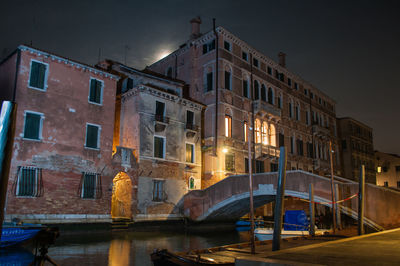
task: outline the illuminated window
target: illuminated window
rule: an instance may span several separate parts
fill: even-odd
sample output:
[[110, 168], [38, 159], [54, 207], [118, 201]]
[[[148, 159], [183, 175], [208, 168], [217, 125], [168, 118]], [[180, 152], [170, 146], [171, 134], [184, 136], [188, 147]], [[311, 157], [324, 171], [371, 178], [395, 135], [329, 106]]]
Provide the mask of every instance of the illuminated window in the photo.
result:
[[269, 139], [269, 144], [272, 146], [276, 147], [276, 130], [274, 125], [270, 123], [268, 131]]
[[262, 124], [261, 131], [262, 144], [267, 145], [268, 145], [268, 139], [267, 134], [268, 130], [268, 126], [267, 122], [264, 121]]
[[261, 123], [259, 119], [256, 119], [255, 122], [255, 143], [261, 143]]
[[246, 143], [247, 141], [247, 122], [244, 122], [244, 128], [243, 126], [244, 130], [244, 139]]
[[229, 115], [225, 115], [225, 137], [232, 137], [232, 119]]
[[377, 173], [381, 173], [382, 172], [382, 168], [383, 167], [379, 166], [377, 168]]
[[29, 86], [31, 88], [45, 91], [47, 86], [48, 65], [44, 63], [37, 61], [32, 60], [30, 65], [30, 69]]
[[235, 171], [235, 159], [234, 154], [225, 154], [225, 170], [227, 171], [231, 171], [231, 172]]
[[186, 143], [186, 162], [190, 163], [194, 163], [194, 146], [195, 148], [194, 144]]

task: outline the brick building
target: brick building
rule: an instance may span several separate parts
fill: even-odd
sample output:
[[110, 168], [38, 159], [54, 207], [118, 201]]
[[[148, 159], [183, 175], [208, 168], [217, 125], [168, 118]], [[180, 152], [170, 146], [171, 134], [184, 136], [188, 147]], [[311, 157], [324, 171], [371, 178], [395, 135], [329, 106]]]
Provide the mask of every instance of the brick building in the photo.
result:
[[201, 126], [203, 105], [188, 99], [184, 97], [185, 83], [176, 79], [148, 71], [141, 71], [107, 59], [97, 66], [122, 77], [118, 87], [115, 124], [114, 146], [132, 150], [138, 162], [137, 167], [138, 176], [133, 180], [133, 204], [137, 206], [134, 216], [134, 221], [145, 220], [157, 220], [181, 218], [176, 205], [182, 197], [188, 190], [201, 188], [201, 167], [202, 163], [201, 148]]
[[249, 129], [254, 127], [253, 150], [255, 157], [254, 167], [256, 172], [276, 171], [279, 155], [279, 146], [285, 145], [288, 152], [288, 169], [300, 169], [324, 175], [329, 174], [329, 141], [333, 142], [334, 152], [334, 167], [336, 174], [340, 174], [338, 143], [336, 132], [335, 102], [328, 96], [286, 68], [285, 54], [279, 53], [279, 63], [270, 59], [224, 28], [219, 27], [204, 34], [200, 33], [201, 18], [191, 19], [192, 30], [190, 38], [175, 51], [159, 61], [151, 65], [148, 69], [183, 80], [189, 84], [189, 97], [206, 105], [204, 117], [204, 168], [202, 189], [230, 175], [247, 173], [248, 169], [248, 145]]
[[376, 178], [376, 185], [400, 189], [400, 156], [396, 154], [391, 154], [375, 151]]
[[1, 100], [14, 100], [18, 105], [14, 146], [9, 179], [6, 212], [6, 219], [18, 217], [26, 221], [45, 222], [45, 223], [70, 222], [111, 221], [110, 213], [112, 180], [120, 169], [113, 166], [112, 153], [116, 88], [119, 77], [84, 64], [31, 47], [22, 45], [0, 63], [0, 74]]
[[341, 157], [342, 161], [343, 177], [354, 180], [359, 180], [359, 172], [361, 164], [365, 165], [365, 181], [369, 183], [376, 184], [375, 166], [373, 142], [373, 130], [368, 126], [350, 117], [337, 118], [339, 134], [341, 141]]

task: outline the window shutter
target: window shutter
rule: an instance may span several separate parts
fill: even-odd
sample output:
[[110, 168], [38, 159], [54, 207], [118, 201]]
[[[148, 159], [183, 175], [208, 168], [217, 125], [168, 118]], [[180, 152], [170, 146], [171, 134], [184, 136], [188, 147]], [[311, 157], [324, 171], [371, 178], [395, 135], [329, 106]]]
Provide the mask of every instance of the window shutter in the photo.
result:
[[164, 115], [165, 104], [162, 102], [160, 102], [156, 101], [156, 115], [163, 117]]
[[44, 89], [45, 85], [45, 77], [46, 69], [46, 65], [38, 63], [38, 73], [37, 86], [35, 87], [42, 89]]
[[213, 86], [213, 73], [211, 72], [209, 73], [207, 73], [207, 91], [211, 91]]
[[86, 146], [92, 148], [98, 148], [98, 127], [96, 126], [91, 125], [87, 125], [87, 131], [86, 142]]
[[26, 113], [25, 122], [24, 134], [24, 138], [35, 139], [39, 139], [40, 127], [41, 116], [37, 114], [30, 113]]
[[187, 111], [187, 124], [193, 125], [194, 123], [194, 118], [193, 120], [194, 116], [194, 113], [190, 111]]
[[96, 80], [95, 81], [95, 102], [100, 104], [101, 102], [101, 95], [102, 83], [100, 81]]
[[95, 92], [96, 80], [92, 79], [91, 80], [90, 85], [89, 100], [89, 101], [94, 102], [95, 102]]

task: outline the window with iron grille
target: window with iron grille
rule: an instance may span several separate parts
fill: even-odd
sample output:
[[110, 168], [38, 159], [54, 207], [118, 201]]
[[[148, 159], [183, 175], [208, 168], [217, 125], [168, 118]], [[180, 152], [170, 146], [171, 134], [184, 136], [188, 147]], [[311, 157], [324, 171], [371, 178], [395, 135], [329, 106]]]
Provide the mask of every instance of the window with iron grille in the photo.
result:
[[165, 181], [163, 180], [153, 180], [153, 201], [162, 201], [166, 199], [165, 190], [164, 192]]
[[79, 195], [81, 198], [90, 199], [98, 199], [102, 197], [102, 192], [101, 177], [98, 173], [83, 172], [82, 175], [79, 190]]
[[29, 87], [32, 88], [40, 90], [46, 90], [47, 82], [47, 73], [48, 65], [44, 63], [37, 61], [32, 61], [34, 60], [31, 61], [30, 70]]
[[228, 171], [233, 171], [231, 172], [235, 171], [235, 159], [234, 154], [225, 154], [225, 170]]
[[14, 187], [14, 192], [16, 196], [29, 197], [38, 197], [42, 196], [43, 192], [42, 173], [42, 169], [33, 167], [19, 167], [17, 172], [17, 176], [15, 180]]
[[93, 78], [91, 78], [90, 81], [89, 101], [90, 103], [101, 104], [102, 104], [103, 84], [103, 81], [98, 80]]

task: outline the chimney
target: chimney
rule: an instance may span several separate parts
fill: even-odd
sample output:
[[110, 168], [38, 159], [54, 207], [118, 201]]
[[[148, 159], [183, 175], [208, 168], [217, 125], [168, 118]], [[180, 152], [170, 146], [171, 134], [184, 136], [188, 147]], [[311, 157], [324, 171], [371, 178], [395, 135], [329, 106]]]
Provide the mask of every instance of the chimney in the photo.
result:
[[200, 28], [201, 20], [199, 16], [197, 16], [190, 21], [191, 25], [191, 32], [190, 39], [194, 39], [200, 36]]
[[279, 65], [283, 67], [286, 67], [286, 54], [282, 52], [279, 52], [278, 55], [279, 61]]

